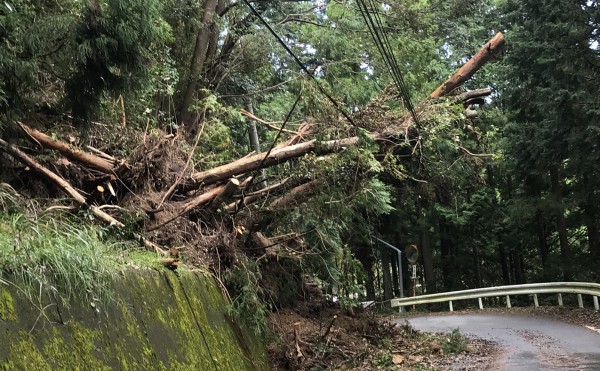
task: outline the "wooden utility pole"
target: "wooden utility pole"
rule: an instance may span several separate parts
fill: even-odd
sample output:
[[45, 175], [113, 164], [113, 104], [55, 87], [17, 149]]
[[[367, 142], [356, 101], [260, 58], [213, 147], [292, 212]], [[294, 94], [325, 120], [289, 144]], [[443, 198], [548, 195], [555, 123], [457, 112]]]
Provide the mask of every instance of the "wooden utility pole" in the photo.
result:
[[[261, 153], [259, 138], [257, 130], [256, 122], [252, 119], [248, 117], [248, 123], [247, 123], [250, 146], [251, 151], [254, 151], [255, 154]], [[266, 174], [264, 167], [261, 171], [261, 181], [258, 186], [259, 190], [267, 187]], [[253, 105], [250, 101], [247, 108], [250, 114], [254, 115]]]

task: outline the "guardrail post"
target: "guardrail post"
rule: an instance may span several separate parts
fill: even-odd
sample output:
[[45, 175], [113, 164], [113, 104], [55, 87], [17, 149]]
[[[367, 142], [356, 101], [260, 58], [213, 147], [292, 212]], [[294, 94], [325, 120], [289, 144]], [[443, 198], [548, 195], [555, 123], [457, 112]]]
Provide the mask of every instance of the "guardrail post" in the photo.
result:
[[[449, 308], [450, 312], [453, 312], [453, 302], [451, 301], [449, 301]], [[597, 297], [595, 297], [596, 301], [596, 305], [597, 303]]]
[[511, 307], [511, 305], [510, 296], [508, 295], [506, 295], [506, 304], [508, 309], [512, 308]]
[[600, 310], [599, 301], [598, 303], [598, 298], [597, 296], [593, 296], [594, 309], [597, 311], [599, 311]]
[[581, 294], [577, 294], [577, 297], [579, 308], [583, 308], [583, 303], [582, 296]]
[[558, 304], [559, 306], [563, 306], [562, 294], [560, 293], [558, 293]]
[[479, 308], [481, 310], [483, 309], [482, 298], [480, 298], [482, 297], [478, 298]]
[[539, 304], [537, 294], [533, 294], [534, 304], [534, 305], [537, 309], [539, 306]]

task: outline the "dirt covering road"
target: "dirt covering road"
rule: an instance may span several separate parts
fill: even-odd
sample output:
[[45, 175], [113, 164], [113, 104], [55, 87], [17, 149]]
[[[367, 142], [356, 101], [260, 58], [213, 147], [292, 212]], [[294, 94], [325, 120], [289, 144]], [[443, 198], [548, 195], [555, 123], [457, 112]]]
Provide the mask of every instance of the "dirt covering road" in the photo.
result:
[[449, 332], [458, 328], [461, 333], [494, 342], [500, 347], [500, 352], [482, 356], [479, 360], [462, 360], [457, 357], [453, 363], [442, 368], [455, 370], [600, 370], [600, 333], [599, 329], [600, 315], [594, 311], [563, 308], [523, 308], [511, 312], [491, 311], [472, 311], [464, 313], [405, 317], [397, 320], [402, 323], [407, 320], [417, 330], [429, 332]]

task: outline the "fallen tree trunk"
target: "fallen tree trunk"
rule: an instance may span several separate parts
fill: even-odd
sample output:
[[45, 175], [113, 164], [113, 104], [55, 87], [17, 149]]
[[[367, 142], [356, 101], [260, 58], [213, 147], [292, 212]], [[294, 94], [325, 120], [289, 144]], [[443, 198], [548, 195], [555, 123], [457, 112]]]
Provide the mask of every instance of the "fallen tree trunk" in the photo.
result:
[[[65, 193], [71, 197], [81, 206], [86, 205], [86, 198], [82, 195], [66, 181], [58, 175], [47, 169], [14, 146], [1, 139], [0, 140], [0, 148], [2, 148], [9, 154], [18, 160], [24, 163], [53, 182]], [[126, 226], [118, 220], [102, 210], [97, 205], [91, 205], [90, 209], [93, 214], [110, 225], [121, 228]], [[162, 248], [142, 236], [137, 236], [147, 248], [153, 249], [158, 253], [165, 255], [166, 253]]]
[[289, 208], [293, 206], [296, 206], [313, 195], [316, 194], [321, 184], [320, 180], [316, 179], [304, 184], [298, 186], [294, 188], [284, 195], [277, 199], [272, 202], [268, 207], [272, 210], [280, 210]]
[[231, 213], [235, 213], [240, 210], [244, 206], [248, 206], [256, 201], [269, 194], [277, 191], [285, 186], [289, 181], [292, 177], [289, 177], [278, 183], [270, 185], [255, 192], [243, 195], [241, 199], [237, 201], [231, 203], [226, 206], [225, 211]]
[[246, 187], [252, 178], [247, 179], [241, 183], [235, 178], [231, 178], [228, 183], [215, 187], [187, 201], [179, 203], [175, 208], [175, 215], [153, 227], [149, 228], [148, 231], [153, 231], [160, 228], [185, 215], [201, 205], [206, 205], [215, 200], [219, 195], [228, 194], [230, 195], [238, 189]]
[[46, 147], [57, 151], [69, 159], [83, 164], [101, 171], [102, 173], [112, 174], [115, 167], [115, 163], [104, 158], [73, 148], [68, 144], [62, 141], [56, 140], [49, 136], [20, 122], [16, 122], [27, 135], [30, 139], [44, 147]]
[[447, 80], [434, 91], [429, 97], [434, 98], [441, 97], [451, 92], [473, 76], [481, 67], [497, 55], [503, 49], [505, 42], [503, 34], [499, 32], [485, 45], [466, 63], [460, 68]]
[[210, 185], [237, 175], [261, 169], [261, 168], [281, 164], [291, 159], [297, 158], [309, 153], [327, 154], [338, 150], [344, 147], [356, 145], [359, 141], [359, 137], [352, 137], [339, 140], [335, 140], [323, 142], [318, 142], [314, 140], [307, 142], [272, 150], [270, 153], [266, 152], [254, 155], [211, 169], [192, 174], [190, 183], [188, 183], [186, 189], [191, 189], [198, 188], [203, 185]]
[[210, 206], [212, 210], [217, 210], [221, 205], [223, 203], [229, 200], [234, 193], [234, 192], [238, 190], [240, 186], [240, 181], [232, 177], [225, 185], [221, 191], [211, 202]]
[[[231, 177], [263, 168], [280, 164], [309, 153], [326, 154], [335, 152], [344, 147], [355, 145], [359, 142], [359, 137], [351, 137], [342, 139], [323, 142], [312, 141], [281, 147], [277, 147], [270, 152], [257, 154], [211, 169], [194, 173], [186, 185], [185, 190], [193, 189], [223, 181]], [[431, 94], [432, 98], [441, 97], [449, 93], [466, 81], [480, 68], [502, 49], [504, 42], [503, 33], [499, 33], [489, 42], [472, 58]], [[402, 137], [406, 140], [413, 125], [412, 121], [407, 119], [400, 125], [394, 128], [390, 128], [381, 133], [370, 133], [373, 140], [380, 142], [389, 142], [391, 138]], [[491, 94], [491, 89], [480, 89], [457, 96], [454, 101], [466, 100]], [[295, 139], [300, 138], [297, 134]]]

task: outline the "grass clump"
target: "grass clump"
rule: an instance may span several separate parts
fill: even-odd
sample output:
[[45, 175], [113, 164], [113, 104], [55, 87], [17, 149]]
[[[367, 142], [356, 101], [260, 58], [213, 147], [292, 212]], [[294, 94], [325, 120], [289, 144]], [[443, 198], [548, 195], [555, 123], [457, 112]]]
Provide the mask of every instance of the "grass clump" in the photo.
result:
[[104, 302], [112, 291], [113, 277], [137, 249], [132, 248], [132, 244], [116, 243], [108, 229], [89, 224], [82, 220], [51, 215], [33, 216], [19, 206], [19, 196], [9, 186], [1, 185], [0, 190], [0, 263], [0, 283], [11, 284], [33, 301], [39, 301], [43, 292], [53, 292], [57, 298], [62, 298], [65, 303], [74, 297], [84, 298], [92, 302]]
[[467, 349], [467, 340], [464, 335], [461, 334], [459, 328], [455, 328], [446, 338], [446, 340], [443, 344], [443, 349], [446, 354], [455, 354], [463, 352]]

